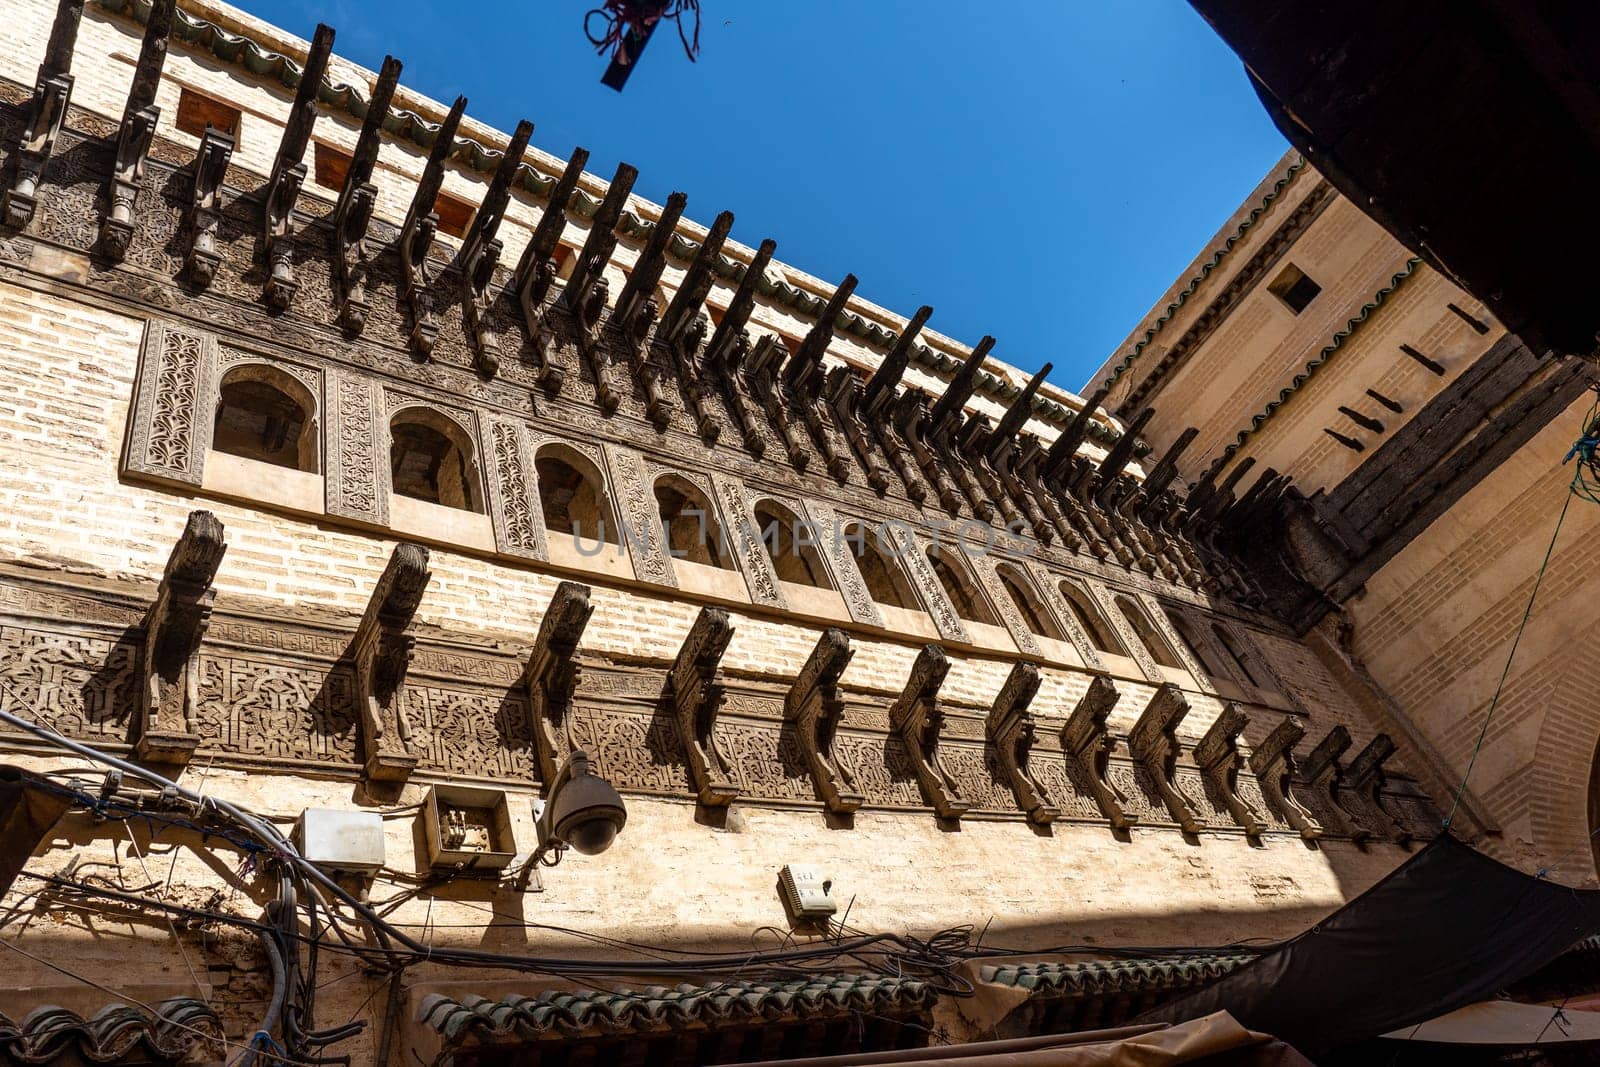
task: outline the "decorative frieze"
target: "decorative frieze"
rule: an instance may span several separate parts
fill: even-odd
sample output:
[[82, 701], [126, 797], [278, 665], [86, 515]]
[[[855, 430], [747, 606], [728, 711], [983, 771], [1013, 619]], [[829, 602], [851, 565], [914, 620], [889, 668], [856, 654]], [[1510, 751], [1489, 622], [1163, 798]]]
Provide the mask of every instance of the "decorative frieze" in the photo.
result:
[[374, 380], [339, 369], [329, 376], [324, 477], [325, 506], [329, 514], [387, 526], [389, 517], [390, 473], [386, 455], [388, 438], [383, 401]]
[[509, 555], [536, 560], [548, 560], [548, 548], [543, 516], [540, 505], [530, 443], [521, 423], [495, 414], [485, 418], [486, 440], [485, 472], [489, 483], [488, 509], [494, 528], [497, 549]]

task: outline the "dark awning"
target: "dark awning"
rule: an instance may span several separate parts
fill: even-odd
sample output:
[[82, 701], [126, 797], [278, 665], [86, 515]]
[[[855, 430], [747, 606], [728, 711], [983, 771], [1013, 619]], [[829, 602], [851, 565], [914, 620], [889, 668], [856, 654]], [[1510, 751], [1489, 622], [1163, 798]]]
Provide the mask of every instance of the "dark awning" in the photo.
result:
[[1600, 6], [1590, 3], [1534, 4], [1513, 0], [1190, 0], [1246, 64], [1263, 102], [1281, 131], [1342, 193], [1494, 311], [1503, 324], [1537, 350], [1590, 353], [1600, 320], [1600, 203], [1592, 194], [1600, 168], [1600, 84], [1593, 67], [1600, 50]]
[[1270, 1033], [1313, 1055], [1434, 1018], [1492, 996], [1539, 970], [1584, 938], [1600, 932], [1600, 891], [1579, 891], [1524, 874], [1486, 856], [1443, 833], [1365, 893], [1307, 931], [1204, 988], [1171, 1001], [1142, 1017], [1139, 1021], [1176, 1021], [1227, 1010], [1247, 1028]]

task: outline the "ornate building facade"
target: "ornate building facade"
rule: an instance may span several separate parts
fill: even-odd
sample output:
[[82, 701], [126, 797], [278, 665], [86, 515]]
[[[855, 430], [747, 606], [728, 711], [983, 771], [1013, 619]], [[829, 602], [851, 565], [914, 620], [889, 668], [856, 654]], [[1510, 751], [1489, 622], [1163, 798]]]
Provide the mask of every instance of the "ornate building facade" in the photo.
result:
[[[1422, 562], [1482, 548], [1470, 521], [1417, 538], [1430, 513], [1389, 506], [1417, 494], [1369, 434], [1425, 434], [1421, 413], [1532, 357], [1291, 158], [1109, 365], [1092, 404], [926, 327], [928, 308], [905, 318], [728, 237], [731, 215], [693, 222], [680, 193], [658, 206], [631, 194], [635, 170], [589, 175], [582, 148], [557, 157], [401, 87], [397, 61], [374, 73], [339, 60], [326, 27], [307, 42], [211, 0], [23, 0], [0, 29], [0, 145], [7, 154], [0, 250], [0, 434], [0, 582], [5, 761], [68, 809], [38, 831], [7, 898], [0, 1055], [124, 1062], [350, 1055], [355, 1063], [736, 1062], [1116, 1023], [1242, 959], [1212, 947], [1290, 935], [1374, 883], [1435, 832], [1453, 796], [1464, 714], [1424, 709], [1460, 665], [1428, 659], [1426, 628], [1463, 610]], [[611, 849], [539, 872], [537, 811], [580, 750], [626, 802], [626, 823]], [[1287, 488], [1242, 481], [1251, 458], [1323, 496], [1377, 501], [1359, 552], [1251, 541]], [[1491, 837], [1529, 811], [1535, 852], [1568, 840], [1540, 837], [1542, 794], [1508, 765], [1484, 774], [1456, 825]], [[328, 859], [340, 890], [306, 875], [315, 829], [337, 815], [346, 847], [363, 833], [367, 859]], [[1540, 438], [1483, 448], [1494, 471], [1449, 509], [1548, 456]], [[1550, 360], [1531, 379], [1538, 414], [1575, 403], [1575, 373]], [[786, 895], [809, 867], [837, 916], [817, 929]], [[1347, 317], [1288, 395], [1269, 399], [1333, 319]], [[172, 790], [108, 771], [95, 752], [159, 771]], [[893, 966], [852, 940], [861, 932], [899, 934]], [[1383, 330], [1401, 355], [1351, 357]], [[1440, 598], [1412, 616], [1422, 582]]]

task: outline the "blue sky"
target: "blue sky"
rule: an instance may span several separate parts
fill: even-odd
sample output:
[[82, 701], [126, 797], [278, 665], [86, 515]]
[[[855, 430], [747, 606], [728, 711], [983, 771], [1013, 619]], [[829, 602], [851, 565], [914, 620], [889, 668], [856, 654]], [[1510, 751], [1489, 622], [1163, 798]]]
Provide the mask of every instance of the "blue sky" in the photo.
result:
[[1183, 0], [1023, 0], [1019, 3], [882, 0], [704, 0], [701, 60], [688, 63], [670, 27], [655, 37], [623, 94], [598, 84], [605, 64], [581, 33], [586, 0], [460, 0], [233, 0], [252, 13], [308, 39], [319, 18], [337, 30], [336, 53], [375, 69], [387, 51], [404, 61], [403, 83], [445, 102], [464, 92], [472, 116], [507, 131], [524, 116], [536, 124], [532, 143], [563, 158], [579, 143], [591, 151], [589, 170], [608, 177], [620, 159], [640, 168], [636, 192], [659, 202], [676, 189], [688, 193], [688, 215], [706, 224], [723, 208], [736, 213], [733, 237], [751, 245], [772, 236], [780, 259], [830, 281], [854, 271], [861, 296], [907, 315], [924, 302], [935, 308], [929, 326], [969, 344], [992, 332], [998, 357], [1031, 370], [1049, 360], [1058, 385], [1078, 390], [1287, 147], [1249, 89], [1241, 65]]

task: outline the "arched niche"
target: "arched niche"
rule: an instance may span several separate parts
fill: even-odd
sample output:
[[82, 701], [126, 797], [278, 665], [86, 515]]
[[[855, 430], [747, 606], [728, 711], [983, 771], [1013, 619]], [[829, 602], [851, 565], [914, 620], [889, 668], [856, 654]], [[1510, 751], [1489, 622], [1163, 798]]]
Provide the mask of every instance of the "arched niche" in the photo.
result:
[[211, 446], [213, 450], [247, 459], [310, 473], [319, 472], [317, 402], [309, 389], [295, 377], [266, 363], [248, 363], [229, 368], [219, 383]]
[[615, 510], [601, 470], [593, 460], [577, 449], [559, 442], [547, 442], [537, 449], [534, 462], [544, 525], [550, 535], [568, 536], [587, 544], [603, 543], [620, 544], [620, 532]]
[[458, 422], [435, 409], [417, 406], [404, 408], [392, 415], [389, 425], [391, 487], [395, 494], [443, 506], [476, 513], [484, 512], [482, 482], [472, 438]]

